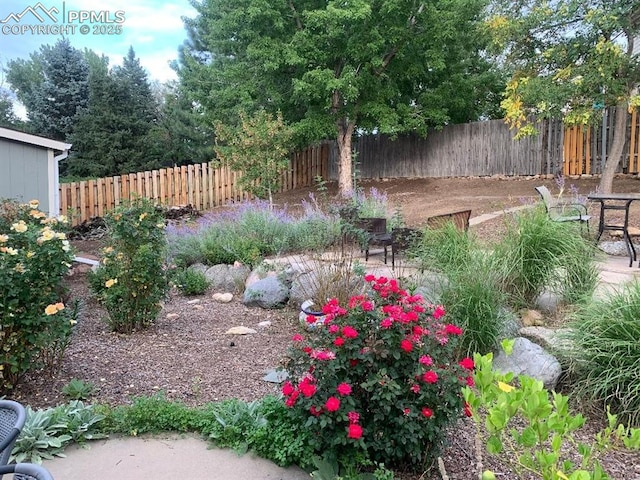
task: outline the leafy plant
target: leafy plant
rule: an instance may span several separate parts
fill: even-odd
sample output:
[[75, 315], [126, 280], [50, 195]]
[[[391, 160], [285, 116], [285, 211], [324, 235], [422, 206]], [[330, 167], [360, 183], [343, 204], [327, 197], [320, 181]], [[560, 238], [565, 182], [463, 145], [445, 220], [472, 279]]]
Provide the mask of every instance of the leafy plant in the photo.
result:
[[67, 345], [75, 320], [76, 310], [67, 308], [62, 301], [61, 283], [70, 266], [73, 257], [70, 245], [66, 237], [66, 221], [64, 217], [50, 218], [38, 208], [38, 202], [34, 200], [27, 205], [4, 199], [0, 204], [0, 326], [0, 393], [9, 391], [20, 381], [26, 372], [46, 366], [55, 368]]
[[312, 431], [312, 444], [317, 453], [337, 452], [341, 464], [348, 465], [358, 458], [406, 468], [420, 468], [432, 463], [445, 434], [445, 429], [462, 411], [461, 388], [470, 378], [466, 369], [473, 367], [470, 358], [457, 364], [453, 354], [462, 331], [458, 326], [445, 323], [441, 306], [430, 310], [419, 296], [412, 296], [400, 288], [395, 280], [368, 275], [364, 277], [371, 289], [371, 295], [355, 295], [344, 306], [333, 300], [326, 303], [322, 310], [326, 317], [323, 325], [319, 325], [304, 336], [297, 334], [289, 351], [290, 361], [287, 368], [293, 380], [284, 384], [282, 391], [293, 418], [298, 420], [300, 427]]
[[188, 268], [180, 271], [176, 276], [174, 280], [177, 287], [183, 294], [187, 296], [200, 295], [206, 292], [210, 284], [204, 272]]
[[71, 441], [81, 443], [87, 440], [103, 438], [106, 436], [99, 431], [99, 423], [104, 419], [103, 415], [95, 412], [93, 406], [84, 404], [79, 401], [73, 401], [68, 404], [42, 410], [32, 410], [29, 406], [25, 407], [26, 411], [26, 422], [15, 444], [10, 460], [18, 463], [22, 462], [41, 463], [43, 459], [51, 459], [55, 457], [65, 457], [63, 451]]
[[[480, 432], [483, 425], [488, 436], [486, 442], [487, 452], [492, 455], [499, 455], [501, 459], [509, 459], [519, 477], [528, 472], [544, 480], [609, 479], [597, 459], [604, 450], [621, 446], [636, 449], [640, 449], [640, 430], [627, 428], [617, 424], [616, 415], [608, 414], [608, 426], [594, 437], [591, 446], [577, 441], [574, 434], [585, 425], [585, 418], [580, 414], [573, 415], [569, 409], [569, 398], [558, 393], [551, 394], [543, 388], [542, 382], [525, 376], [518, 376], [518, 386], [512, 385], [513, 374], [501, 375], [492, 370], [492, 354], [481, 356], [477, 354], [473, 357], [476, 368], [474, 375], [475, 389], [468, 387], [464, 389], [464, 397]], [[571, 457], [569, 447], [575, 447], [579, 464]], [[510, 350], [510, 342], [505, 342], [506, 352]], [[485, 472], [486, 477], [490, 478], [491, 472]]]
[[95, 389], [95, 385], [89, 382], [85, 382], [79, 379], [73, 378], [62, 388], [62, 392], [65, 397], [69, 399], [76, 400], [86, 400], [94, 393]]
[[285, 124], [281, 112], [275, 118], [264, 110], [260, 110], [250, 116], [240, 113], [240, 124], [237, 128], [217, 122], [215, 126], [216, 136], [216, 144], [215, 151], [221, 162], [230, 165], [232, 169], [241, 173], [239, 180], [240, 185], [248, 192], [260, 198], [269, 198], [269, 206], [273, 206], [272, 196], [280, 185], [282, 174], [289, 164], [289, 156], [292, 145], [293, 130]]
[[89, 277], [92, 289], [109, 314], [108, 322], [113, 331], [123, 333], [130, 333], [134, 330], [148, 327], [154, 321], [160, 310], [160, 301], [164, 296], [168, 288], [168, 281], [164, 266], [166, 242], [164, 231], [164, 222], [159, 212], [147, 199], [138, 199], [119, 207], [105, 217], [110, 234], [107, 247], [103, 251], [104, 256], [97, 271]]
[[162, 392], [149, 397], [134, 397], [132, 404], [117, 407], [109, 413], [109, 431], [124, 433], [130, 435], [136, 435], [150, 432], [154, 433], [166, 431], [173, 431], [182, 432], [197, 431], [204, 414], [200, 409], [192, 409], [180, 402], [171, 401], [165, 397]]
[[563, 335], [562, 350], [563, 354], [568, 360], [569, 381], [573, 392], [584, 401], [593, 402], [599, 405], [608, 404], [615, 413], [625, 420], [636, 426], [640, 425], [640, 386], [638, 374], [638, 364], [640, 357], [640, 283], [635, 281], [624, 285], [602, 298], [594, 298], [583, 304], [570, 314], [568, 328]]

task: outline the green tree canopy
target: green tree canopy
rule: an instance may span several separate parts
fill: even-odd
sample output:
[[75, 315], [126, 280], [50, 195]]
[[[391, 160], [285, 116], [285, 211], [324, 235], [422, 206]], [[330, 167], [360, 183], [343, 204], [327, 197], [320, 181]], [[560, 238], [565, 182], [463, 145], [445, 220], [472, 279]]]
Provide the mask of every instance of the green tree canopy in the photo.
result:
[[310, 141], [336, 137], [340, 156], [339, 185], [343, 195], [352, 190], [351, 140], [356, 130], [395, 134], [411, 131], [426, 132], [429, 127], [479, 118], [492, 111], [484, 100], [498, 83], [498, 77], [482, 58], [483, 38], [477, 28], [485, 4], [484, 0], [440, 0], [418, 1], [396, 0], [304, 1], [282, 0], [205, 0], [192, 3], [199, 16], [185, 20], [190, 40], [182, 47], [178, 72], [183, 85], [206, 110], [211, 121], [236, 122], [240, 111], [253, 112], [261, 108], [273, 113], [279, 109], [286, 120], [294, 125], [299, 139]]
[[60, 39], [53, 46], [47, 45], [42, 46], [39, 51], [31, 54], [29, 60], [20, 59], [9, 62], [6, 70], [7, 74], [6, 78], [19, 99], [26, 107], [31, 129], [35, 133], [55, 139], [67, 141], [72, 132], [78, 116], [87, 106], [89, 93], [88, 84], [89, 69], [82, 52], [72, 47], [68, 39]]
[[600, 121], [603, 107], [616, 106], [614, 138], [600, 183], [602, 192], [611, 192], [614, 174], [621, 160], [627, 129], [627, 111], [631, 106], [640, 104], [636, 89], [640, 80], [640, 57], [634, 53], [634, 43], [640, 36], [640, 4], [635, 0], [557, 0], [540, 2], [536, 0], [493, 0], [487, 24], [497, 50], [512, 69], [512, 77], [506, 88], [503, 104], [509, 124], [519, 129], [519, 135], [531, 133], [535, 130], [526, 120], [528, 114], [544, 117], [562, 118], [565, 122], [582, 125]]

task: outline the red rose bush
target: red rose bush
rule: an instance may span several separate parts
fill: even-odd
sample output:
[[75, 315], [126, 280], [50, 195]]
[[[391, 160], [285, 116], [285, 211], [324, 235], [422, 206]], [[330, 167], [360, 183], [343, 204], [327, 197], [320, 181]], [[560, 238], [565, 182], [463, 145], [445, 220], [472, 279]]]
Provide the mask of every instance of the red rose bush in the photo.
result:
[[332, 299], [323, 307], [324, 321], [318, 325], [316, 317], [310, 317], [309, 322], [317, 327], [293, 337], [288, 368], [291, 379], [283, 384], [282, 391], [288, 410], [305, 428], [313, 432], [314, 448], [321, 454], [332, 450], [347, 463], [355, 458], [396, 466], [422, 468], [433, 462], [445, 437], [445, 429], [466, 409], [461, 396], [461, 387], [473, 384], [473, 361], [468, 358], [458, 361], [453, 355], [463, 330], [447, 321], [443, 307], [425, 303], [419, 295], [409, 295], [395, 280], [367, 275], [370, 294], [353, 296], [345, 306]]

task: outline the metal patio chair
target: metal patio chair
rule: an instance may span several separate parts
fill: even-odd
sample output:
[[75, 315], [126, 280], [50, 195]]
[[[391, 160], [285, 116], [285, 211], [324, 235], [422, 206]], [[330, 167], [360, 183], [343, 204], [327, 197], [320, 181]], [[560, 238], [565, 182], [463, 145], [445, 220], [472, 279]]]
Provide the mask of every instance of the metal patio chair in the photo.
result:
[[587, 207], [583, 204], [577, 202], [558, 200], [553, 196], [546, 186], [539, 186], [534, 188], [541, 197], [548, 215], [551, 220], [558, 222], [579, 222], [581, 225], [586, 224], [588, 232], [589, 222], [591, 216], [587, 214]]
[[20, 463], [14, 464], [0, 466], [0, 479], [5, 475], [11, 475], [11, 478], [18, 480], [54, 480], [51, 474], [47, 469], [40, 465], [29, 463]]
[[26, 418], [25, 408], [19, 403], [11, 400], [0, 400], [0, 467], [8, 463], [14, 444], [24, 425]]

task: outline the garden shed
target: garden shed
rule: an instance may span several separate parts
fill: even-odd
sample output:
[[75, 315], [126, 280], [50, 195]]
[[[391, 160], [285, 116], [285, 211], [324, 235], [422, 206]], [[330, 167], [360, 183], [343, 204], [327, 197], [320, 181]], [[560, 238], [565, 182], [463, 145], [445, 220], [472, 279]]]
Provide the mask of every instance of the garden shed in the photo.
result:
[[12, 198], [24, 203], [34, 199], [40, 201], [40, 209], [51, 216], [56, 216], [60, 215], [59, 184], [59, 162], [67, 157], [71, 144], [66, 143], [6, 128], [0, 128], [0, 198]]

